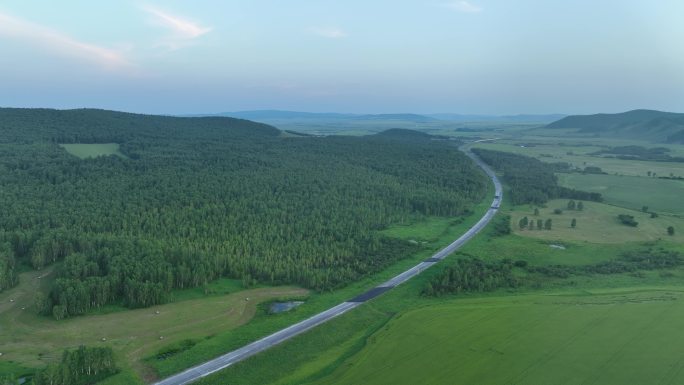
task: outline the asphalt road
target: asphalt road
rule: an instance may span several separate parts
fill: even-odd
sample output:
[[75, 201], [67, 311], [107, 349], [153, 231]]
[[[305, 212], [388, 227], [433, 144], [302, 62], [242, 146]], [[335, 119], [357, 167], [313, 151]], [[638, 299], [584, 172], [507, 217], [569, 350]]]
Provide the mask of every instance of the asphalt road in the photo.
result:
[[405, 282], [440, 261], [459, 248], [484, 228], [497, 212], [502, 198], [502, 187], [494, 172], [470, 151], [466, 151], [467, 155], [475, 161], [491, 179], [495, 187], [495, 197], [490, 208], [480, 220], [463, 235], [431, 257], [374, 288], [338, 305], [238, 349], [169, 377], [158, 382], [153, 385], [179, 385], [188, 384], [216, 372], [296, 336], [351, 310]]

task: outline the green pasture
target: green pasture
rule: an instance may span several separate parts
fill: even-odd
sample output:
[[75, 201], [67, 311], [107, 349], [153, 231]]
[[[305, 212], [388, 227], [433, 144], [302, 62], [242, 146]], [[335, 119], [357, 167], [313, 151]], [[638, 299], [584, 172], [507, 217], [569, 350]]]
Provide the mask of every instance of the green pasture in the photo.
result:
[[[623, 252], [634, 249], [635, 244], [597, 244], [585, 242], [577, 242], [558, 239], [550, 240], [530, 238], [513, 234], [493, 240], [484, 238], [476, 238], [458, 251], [463, 254], [477, 257], [484, 260], [497, 260], [508, 258], [514, 261], [519, 260], [525, 260], [531, 265], [537, 266], [550, 265], [568, 265], [575, 266], [593, 264], [614, 258]], [[560, 245], [566, 249], [556, 248], [551, 245]]]
[[210, 290], [228, 290], [232, 294], [225, 294], [221, 291], [205, 294], [201, 299], [194, 291], [176, 293], [177, 298], [184, 300], [148, 308], [112, 312], [71, 318], [59, 321], [36, 315], [33, 309], [33, 297], [38, 288], [45, 285], [52, 275], [51, 269], [21, 273], [19, 286], [0, 293], [0, 353], [0, 363], [11, 362], [25, 367], [42, 368], [49, 362], [58, 360], [63, 349], [76, 347], [81, 344], [92, 346], [106, 345], [112, 347], [119, 358], [119, 363], [124, 369], [123, 378], [130, 378], [129, 369], [145, 374], [140, 362], [142, 358], [155, 353], [165, 346], [175, 344], [185, 339], [200, 340], [221, 332], [225, 332], [246, 323], [256, 315], [259, 303], [278, 298], [307, 296], [307, 290], [294, 287], [280, 287], [260, 288], [235, 292], [233, 282], [216, 283]]
[[[520, 206], [511, 212], [511, 223], [513, 231], [517, 235], [550, 241], [569, 242], [609, 243], [620, 244], [627, 242], [650, 241], [661, 239], [684, 243], [684, 219], [677, 217], [661, 215], [653, 219], [649, 213], [595, 202], [583, 202], [585, 208], [581, 211], [575, 210], [567, 210], [568, 199], [560, 199], [549, 201], [545, 207], [539, 209], [539, 216], [534, 216], [534, 208], [530, 206]], [[552, 219], [552, 230], [535, 230], [519, 229], [519, 220], [525, 216], [530, 220]], [[639, 224], [636, 228], [622, 225], [616, 217], [621, 214], [632, 215]], [[673, 226], [676, 230], [674, 237], [667, 234], [668, 226]], [[573, 217], [578, 221], [575, 228], [570, 227]], [[562, 214], [554, 214], [554, 208], [563, 210]]]
[[681, 199], [684, 195], [684, 180], [671, 180], [651, 178], [606, 175], [559, 174], [559, 183], [563, 186], [569, 187], [592, 192], [598, 192], [602, 194], [606, 203], [632, 209], [639, 210], [644, 206], [648, 206], [649, 210], [661, 213], [684, 214], [684, 203]]
[[331, 384], [454, 384], [502, 385], [507, 384], [617, 384], [679, 384], [684, 382], [684, 360], [681, 353], [684, 339], [678, 320], [684, 317], [684, 293], [680, 287], [659, 287], [650, 289], [624, 289], [548, 295], [524, 295], [493, 298], [474, 298], [446, 301], [440, 304], [408, 311], [395, 317], [379, 331], [371, 336], [362, 350], [344, 361], [329, 375], [309, 383], [318, 385]]
[[98, 143], [94, 144], [61, 144], [59, 145], [69, 153], [82, 159], [91, 158], [102, 156], [114, 155], [126, 158], [119, 150], [119, 144], [115, 143]]

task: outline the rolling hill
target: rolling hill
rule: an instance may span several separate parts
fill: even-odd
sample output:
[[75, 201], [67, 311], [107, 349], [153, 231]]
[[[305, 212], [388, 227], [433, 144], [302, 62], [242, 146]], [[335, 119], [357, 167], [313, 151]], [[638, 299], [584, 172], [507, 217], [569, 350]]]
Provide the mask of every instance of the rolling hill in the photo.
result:
[[626, 138], [642, 139], [659, 142], [684, 143], [684, 114], [649, 110], [635, 110], [616, 114], [575, 115], [566, 117], [545, 126], [552, 129], [577, 129], [581, 133], [593, 133], [601, 136], [612, 135], [619, 135]]
[[113, 142], [122, 144], [141, 137], [148, 139], [157, 138], [195, 138], [199, 135], [214, 139], [232, 137], [279, 136], [281, 131], [271, 126], [246, 120], [227, 117], [181, 117], [146, 115], [95, 109], [76, 109], [70, 110], [15, 108], [0, 108], [0, 143], [27, 143], [44, 141], [62, 143], [104, 143]]
[[562, 114], [544, 114], [540, 115], [532, 114], [504, 115], [477, 115], [465, 114], [443, 113], [429, 114], [429, 117], [445, 121], [460, 122], [487, 122], [530, 123], [543, 123], [552, 122], [567, 116]]

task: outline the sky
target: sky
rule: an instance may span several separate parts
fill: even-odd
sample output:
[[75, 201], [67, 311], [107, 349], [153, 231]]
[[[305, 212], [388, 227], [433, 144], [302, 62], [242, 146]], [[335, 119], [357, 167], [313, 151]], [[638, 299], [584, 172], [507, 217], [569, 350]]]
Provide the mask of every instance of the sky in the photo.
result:
[[0, 107], [101, 108], [145, 113], [192, 114], [265, 109], [351, 113], [446, 112], [469, 114], [574, 113], [619, 112], [639, 108], [684, 112], [684, 1], [678, 0], [368, 0], [364, 1], [290, 0], [196, 0], [192, 1], [82, 0], [1, 0], [0, 5]]

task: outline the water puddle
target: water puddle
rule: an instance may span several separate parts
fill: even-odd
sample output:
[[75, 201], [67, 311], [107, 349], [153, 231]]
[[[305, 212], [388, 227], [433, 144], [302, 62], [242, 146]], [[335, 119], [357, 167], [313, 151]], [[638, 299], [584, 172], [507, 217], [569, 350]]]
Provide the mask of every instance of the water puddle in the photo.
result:
[[305, 302], [303, 301], [290, 301], [286, 302], [276, 302], [272, 303], [269, 309], [269, 313], [273, 314], [278, 313], [286, 312], [291, 310], [303, 304]]

